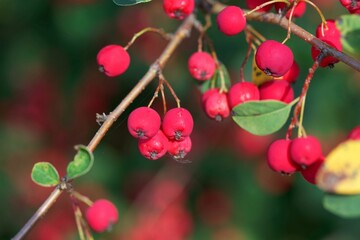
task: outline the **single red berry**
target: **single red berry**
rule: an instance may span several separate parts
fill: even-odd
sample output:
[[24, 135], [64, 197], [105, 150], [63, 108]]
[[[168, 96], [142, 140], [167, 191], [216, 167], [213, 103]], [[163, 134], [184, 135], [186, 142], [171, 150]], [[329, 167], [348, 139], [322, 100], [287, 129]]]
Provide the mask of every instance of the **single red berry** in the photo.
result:
[[340, 40], [341, 34], [339, 30], [337, 28], [334, 20], [331, 19], [327, 20], [326, 21], [327, 25], [322, 27], [322, 23], [321, 25], [320, 23], [316, 29], [316, 37], [325, 38], [332, 38]]
[[360, 14], [360, 1], [358, 0], [340, 0], [340, 3], [351, 13], [353, 13]]
[[308, 136], [304, 137], [300, 137], [292, 140], [292, 142], [290, 148], [290, 154], [293, 161], [304, 169], [314, 163], [322, 156], [322, 152], [321, 145], [317, 138], [313, 136]]
[[227, 94], [223, 92], [221, 93], [220, 93], [218, 88], [217, 91], [212, 91], [212, 89], [210, 89], [211, 93], [207, 98], [204, 107], [205, 112], [209, 118], [214, 119], [217, 121], [221, 121], [225, 118], [226, 118], [230, 115], [230, 111], [228, 103]]
[[217, 25], [220, 31], [226, 35], [230, 36], [235, 35], [241, 32], [245, 28], [246, 24], [246, 19], [243, 13], [242, 9], [236, 6], [226, 6], [217, 16]]
[[188, 67], [189, 71], [193, 78], [197, 79], [198, 80], [207, 80], [211, 78], [214, 74], [216, 69], [216, 64], [213, 58], [209, 53], [205, 52], [197, 52], [193, 54], [192, 54], [188, 62]]
[[97, 232], [102, 232], [111, 228], [113, 224], [117, 223], [118, 217], [118, 213], [117, 209], [113, 203], [108, 200], [104, 199], [100, 199], [96, 201], [87, 209], [86, 214], [86, 219], [88, 223], [93, 230]]
[[[293, 12], [293, 18], [297, 18], [302, 17], [306, 10], [306, 3], [301, 1], [300, 3], [299, 1], [295, 8]], [[277, 12], [281, 12], [282, 11], [286, 8], [287, 8], [287, 4], [285, 3], [275, 3], [275, 8]], [[291, 9], [286, 13], [286, 18], [288, 18], [290, 17]], [[292, 2], [291, 0], [290, 2]]]
[[268, 75], [273, 75], [271, 76], [278, 77], [284, 75], [291, 67], [293, 63], [294, 59], [291, 49], [287, 46], [281, 43], [274, 40], [266, 40], [259, 46], [256, 52], [255, 57], [256, 63], [258, 67]]
[[237, 105], [243, 103], [247, 101], [255, 101], [260, 99], [260, 96], [258, 87], [254, 84], [250, 82], [240, 82], [233, 84], [230, 88], [228, 94], [228, 99], [229, 105], [231, 109], [235, 107]]
[[[268, 0], [246, 0], [246, 4], [249, 9], [253, 9], [262, 4], [268, 2]], [[261, 12], [266, 12], [270, 11], [270, 8], [271, 10], [273, 4], [270, 4], [256, 11]]]
[[192, 147], [192, 142], [190, 136], [186, 137], [181, 141], [171, 140], [169, 142], [168, 153], [175, 159], [184, 159], [184, 158], [190, 151]]
[[275, 78], [278, 80], [284, 80], [290, 83], [295, 83], [300, 73], [300, 69], [296, 61], [294, 61], [290, 69], [282, 76]]
[[355, 127], [354, 129], [352, 129], [347, 138], [353, 140], [360, 140], [360, 126]]
[[201, 102], [203, 109], [205, 109], [205, 105], [208, 98], [208, 97], [217, 92], [218, 92], [219, 89], [217, 88], [213, 88], [209, 89], [203, 93], [201, 98]]
[[166, 112], [166, 113], [163, 119], [162, 128], [164, 133], [170, 140], [174, 140], [174, 139], [179, 141], [186, 137], [190, 135], [193, 129], [194, 122], [192, 116], [190, 112], [184, 108], [173, 108]]
[[165, 12], [170, 18], [174, 18], [180, 20], [184, 19], [186, 17], [192, 13], [194, 9], [195, 4], [194, 0], [163, 0], [163, 8]]
[[[319, 39], [338, 50], [338, 51], [342, 51], [342, 45], [340, 40], [335, 38], [327, 38], [319, 37]], [[332, 56], [327, 56], [323, 58], [319, 65], [322, 67], [333, 67], [333, 65], [339, 61], [338, 59]], [[321, 52], [319, 49], [313, 46], [311, 48], [311, 54], [314, 61], [316, 61]]]
[[287, 103], [289, 103], [294, 100], [294, 93], [290, 83], [284, 80], [272, 80], [267, 82], [266, 82], [259, 86], [260, 98], [262, 100], [276, 100], [281, 101]]
[[154, 136], [159, 131], [161, 124], [161, 119], [159, 115], [154, 109], [147, 107], [139, 107], [131, 112], [128, 118], [127, 124], [129, 132], [133, 137], [140, 139], [148, 139]]
[[118, 45], [107, 45], [100, 50], [97, 55], [97, 62], [99, 66], [100, 71], [105, 73], [107, 76], [111, 77], [115, 77], [120, 75], [125, 72], [128, 68], [130, 64], [130, 57], [128, 53], [122, 46]]
[[161, 130], [159, 130], [156, 135], [151, 138], [144, 140], [139, 140], [138, 144], [138, 148], [141, 154], [146, 158], [152, 160], [156, 160], [160, 158], [165, 155], [168, 149], [169, 141], [168, 139]]
[[301, 170], [301, 174], [305, 180], [312, 184], [316, 184], [316, 176], [318, 171], [322, 166], [324, 162], [325, 159], [322, 155], [316, 162], [312, 164], [305, 169]]
[[269, 166], [272, 170], [280, 173], [289, 175], [292, 174], [298, 170], [299, 168], [292, 160], [290, 154], [290, 148], [291, 140], [282, 139], [278, 139], [271, 143], [271, 144], [268, 149], [267, 154], [267, 162]]

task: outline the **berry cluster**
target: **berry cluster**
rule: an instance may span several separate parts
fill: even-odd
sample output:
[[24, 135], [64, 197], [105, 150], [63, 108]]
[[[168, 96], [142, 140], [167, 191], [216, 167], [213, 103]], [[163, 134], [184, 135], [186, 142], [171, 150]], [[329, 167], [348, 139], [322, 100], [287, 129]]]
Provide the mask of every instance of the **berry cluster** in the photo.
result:
[[139, 107], [130, 113], [127, 124], [129, 132], [134, 138], [138, 139], [138, 147], [141, 154], [146, 158], [152, 160], [156, 160], [168, 153], [176, 160], [182, 160], [191, 149], [192, 145], [190, 135], [193, 129], [193, 119], [190, 112], [184, 108], [179, 107], [171, 109], [165, 113], [163, 120], [161, 121], [160, 115], [153, 109], [149, 107]]

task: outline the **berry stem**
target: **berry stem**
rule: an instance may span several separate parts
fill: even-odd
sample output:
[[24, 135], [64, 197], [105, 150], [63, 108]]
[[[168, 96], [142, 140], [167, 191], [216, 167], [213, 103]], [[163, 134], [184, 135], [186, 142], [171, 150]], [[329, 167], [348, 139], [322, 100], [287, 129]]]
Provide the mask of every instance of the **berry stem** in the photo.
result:
[[252, 40], [250, 37], [247, 42], [248, 42], [248, 46], [247, 50], [246, 55], [241, 65], [240, 72], [240, 80], [241, 82], [245, 82], [244, 74], [244, 70], [246, 63], [247, 63], [251, 53], [253, 43], [252, 45]]
[[[209, 14], [206, 14], [205, 17], [205, 25], [200, 28], [198, 28], [198, 29], [200, 33], [199, 37], [198, 38], [198, 51], [201, 52], [203, 48], [203, 42], [204, 36], [206, 32], [211, 26], [212, 25], [211, 22], [211, 18]], [[201, 25], [201, 23], [199, 22], [197, 23]]]
[[306, 136], [307, 135], [303, 126], [303, 122], [304, 112], [306, 99], [306, 95], [305, 93], [303, 100], [303, 104], [301, 106], [300, 118], [298, 126], [298, 137]]
[[255, 37], [255, 39], [253, 38], [251, 39], [255, 40], [259, 39], [261, 42], [257, 41], [255, 42], [259, 45], [263, 42], [266, 41], [266, 38], [260, 33], [256, 30], [250, 25], [248, 24], [245, 30], [247, 32], [245, 33], [250, 33], [251, 35], [251, 36]]
[[90, 206], [88, 207], [92, 206], [93, 202], [87, 197], [83, 195], [78, 192], [73, 190], [72, 192], [71, 190], [71, 195], [73, 198], [78, 200], [84, 203], [88, 206]]
[[[299, 0], [305, 2], [313, 7], [318, 13], [321, 19], [323, 25], [324, 24], [326, 27], [327, 25], [326, 19], [324, 15], [318, 7], [318, 6], [311, 1], [307, 0]], [[324, 34], [323, 31], [322, 34]]]
[[162, 85], [161, 80], [159, 80], [158, 85], [155, 91], [153, 96], [148, 105], [148, 107], [152, 107], [151, 106], [156, 98], [158, 97], [158, 92], [159, 94], [161, 83]]
[[76, 200], [72, 198], [72, 205], [74, 212], [75, 219], [78, 231], [79, 237], [82, 240], [86, 240], [85, 237], [83, 226], [81, 222], [82, 215], [81, 210], [80, 210]]
[[291, 25], [294, 11], [298, 3], [296, 0], [291, 6], [290, 14], [289, 17], [288, 22], [287, 35], [285, 39], [283, 40], [282, 44], [285, 44], [287, 40], [289, 40], [291, 36]]
[[171, 93], [175, 100], [177, 104], [178, 109], [179, 108], [181, 107], [180, 103], [180, 99], [177, 96], [175, 92], [169, 83], [164, 77], [161, 73], [159, 76], [161, 78], [162, 78], [163, 81]]
[[164, 39], [169, 40], [172, 38], [170, 34], [168, 34], [162, 29], [155, 28], [149, 27], [147, 27], [136, 33], [134, 35], [132, 38], [124, 48], [126, 51], [136, 40], [136, 39], [143, 35], [144, 33], [149, 32], [154, 32], [160, 34]]
[[288, 0], [271, 0], [273, 1], [269, 1], [262, 4], [251, 10], [244, 13], [244, 16], [247, 16], [253, 13], [266, 6], [269, 5], [276, 3], [280, 3], [282, 2], [288, 4], [289, 4]]

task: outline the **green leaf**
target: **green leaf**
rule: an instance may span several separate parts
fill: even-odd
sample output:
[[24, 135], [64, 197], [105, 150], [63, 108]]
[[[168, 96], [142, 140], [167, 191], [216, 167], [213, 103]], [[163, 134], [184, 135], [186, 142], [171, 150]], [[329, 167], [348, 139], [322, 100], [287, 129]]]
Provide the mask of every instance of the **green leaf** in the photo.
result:
[[60, 181], [59, 175], [56, 169], [51, 163], [47, 162], [37, 162], [33, 167], [31, 175], [32, 181], [41, 186], [48, 187], [50, 187], [58, 185]]
[[68, 164], [67, 169], [67, 175], [68, 179], [73, 179], [81, 176], [84, 175], [91, 170], [94, 160], [93, 154], [89, 151], [87, 147], [82, 145], [78, 145], [74, 148], [78, 151], [73, 160]]
[[129, 6], [137, 4], [142, 3], [150, 2], [152, 0], [113, 0], [114, 3], [119, 6]]
[[279, 130], [286, 122], [289, 116], [292, 107], [298, 100], [298, 98], [288, 104], [280, 101], [273, 100], [251, 101], [246, 102], [238, 105], [233, 108], [233, 114], [232, 118], [240, 127], [249, 132], [255, 135], [267, 135], [275, 132]]
[[203, 93], [207, 91], [208, 89], [213, 88], [220, 88], [221, 86], [221, 75], [220, 71], [224, 72], [223, 73], [224, 81], [227, 88], [229, 88], [231, 84], [230, 77], [227, 69], [225, 65], [221, 63], [219, 63], [220, 65], [220, 69], [221, 70], [217, 69], [214, 75], [211, 80], [206, 80], [200, 87], [200, 91]]
[[360, 217], [360, 195], [342, 195], [326, 194], [323, 199], [323, 205], [325, 209], [334, 214], [341, 217], [346, 218], [353, 218]]
[[347, 14], [349, 15], [344, 15], [340, 17], [336, 20], [336, 26], [339, 30], [341, 33], [341, 42], [343, 46], [344, 50], [348, 51], [352, 53], [359, 54], [360, 52], [360, 15], [354, 14]]

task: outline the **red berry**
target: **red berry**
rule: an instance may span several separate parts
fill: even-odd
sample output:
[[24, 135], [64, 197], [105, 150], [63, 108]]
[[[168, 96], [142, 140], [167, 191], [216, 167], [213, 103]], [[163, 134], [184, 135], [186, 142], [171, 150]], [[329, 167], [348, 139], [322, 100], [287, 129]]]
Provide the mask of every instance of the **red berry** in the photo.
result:
[[203, 109], [205, 109], [206, 99], [207, 101], [208, 97], [217, 92], [218, 92], [219, 89], [217, 88], [213, 88], [209, 89], [203, 93], [201, 98], [201, 102]]
[[353, 140], [360, 140], [360, 126], [358, 126], [353, 129], [352, 130], [349, 134], [347, 138]]
[[131, 112], [128, 118], [127, 124], [128, 128], [129, 131], [132, 136], [139, 139], [148, 139], [154, 136], [159, 131], [161, 124], [161, 119], [159, 115], [154, 109], [147, 107], [139, 107]]
[[[262, 4], [266, 2], [268, 2], [268, 0], [246, 0], [246, 4], [249, 9], [253, 9]], [[261, 12], [267, 12], [272, 8], [272, 4], [268, 5], [256, 11]]]
[[298, 170], [298, 166], [291, 160], [290, 151], [290, 147], [291, 141], [289, 140], [283, 139], [279, 139], [271, 143], [267, 152], [267, 162], [270, 168], [274, 171], [284, 174], [291, 174], [297, 171]]
[[247, 101], [252, 101], [259, 100], [260, 98], [259, 91], [258, 87], [254, 84], [250, 82], [240, 82], [233, 84], [230, 88], [228, 94], [228, 99], [229, 105], [231, 109], [235, 107], [237, 105], [243, 103]]
[[[327, 38], [319, 37], [319, 39], [338, 50], [338, 51], [342, 51], [342, 45], [340, 39], [332, 38]], [[323, 58], [319, 65], [322, 67], [328, 67], [326, 66], [332, 67], [335, 63], [339, 62], [339, 60], [332, 56], [327, 56]], [[314, 61], [316, 61], [320, 53], [320, 50], [313, 46], [311, 48], [311, 54]]]
[[[316, 37], [325, 38], [332, 38], [341, 40], [340, 39], [341, 35], [340, 31], [337, 28], [334, 20], [330, 19], [331, 20], [326, 20], [327, 24], [328, 25], [322, 27], [322, 23], [321, 25], [320, 23], [316, 29]], [[322, 30], [323, 28], [323, 32]]]
[[194, 0], [163, 0], [163, 8], [166, 14], [171, 18], [173, 18], [181, 20], [183, 19], [192, 13], [194, 9], [194, 4], [195, 6]]
[[96, 201], [87, 209], [86, 214], [86, 219], [88, 223], [93, 230], [97, 232], [102, 232], [111, 228], [111, 226], [117, 222], [118, 218], [118, 213], [117, 209], [112, 202], [109, 201], [105, 199], [100, 199]]
[[284, 75], [277, 78], [275, 79], [280, 80], [284, 80], [290, 83], [295, 83], [300, 73], [300, 69], [296, 61], [294, 61], [290, 69]]
[[316, 176], [318, 171], [322, 166], [324, 162], [325, 158], [323, 156], [316, 160], [316, 162], [309, 166], [305, 169], [301, 170], [301, 174], [304, 178], [307, 181], [312, 184], [316, 184]]
[[353, 13], [360, 14], [360, 1], [358, 0], [340, 0], [340, 3], [351, 13]]
[[305, 169], [306, 167], [311, 165], [317, 161], [322, 155], [321, 145], [317, 138], [313, 136], [308, 136], [306, 137], [300, 137], [293, 140], [292, 141], [290, 148], [290, 154], [293, 161], [297, 164], [301, 166]]
[[111, 77], [115, 77], [120, 75], [126, 71], [129, 66], [130, 62], [130, 57], [128, 53], [122, 46], [118, 45], [107, 45], [98, 52], [97, 57], [97, 62], [99, 66], [100, 71], [105, 73], [107, 76]]
[[230, 115], [230, 111], [228, 103], [227, 94], [223, 92], [221, 93], [220, 93], [218, 88], [215, 92], [211, 89], [209, 90], [211, 94], [208, 95], [206, 100], [204, 104], [204, 108], [205, 112], [209, 118], [214, 119], [217, 121], [221, 121], [222, 119], [226, 118]]
[[259, 46], [256, 52], [255, 57], [256, 63], [258, 67], [268, 75], [273, 75], [271, 76], [278, 77], [284, 75], [290, 69], [292, 65], [294, 60], [292, 51], [289, 47], [279, 42], [272, 40], [266, 40]]
[[189, 71], [193, 78], [194, 78], [198, 80], [207, 80], [211, 78], [214, 74], [216, 69], [216, 64], [214, 60], [210, 54], [206, 52], [197, 52], [193, 54], [192, 54], [188, 62], [188, 67]]
[[266, 82], [259, 86], [260, 98], [262, 100], [275, 100], [282, 101], [286, 103], [290, 103], [294, 98], [294, 93], [290, 83], [284, 80], [272, 80], [267, 82]]
[[190, 136], [186, 137], [181, 141], [179, 141], [173, 140], [175, 141], [170, 140], [169, 142], [168, 153], [176, 159], [184, 159], [185, 155], [190, 152], [192, 146], [192, 142]]
[[166, 113], [163, 119], [162, 128], [165, 135], [171, 140], [182, 140], [186, 137], [190, 135], [193, 129], [193, 119], [190, 112], [187, 110], [183, 108], [173, 108], [166, 112]]
[[[305, 13], [306, 9], [306, 3], [301, 1], [300, 3], [299, 1], [295, 8], [293, 12], [293, 16], [294, 18], [298, 18], [302, 16]], [[287, 4], [283, 3], [275, 3], [275, 8], [277, 12], [279, 12], [287, 8]], [[291, 9], [286, 13], [286, 18], [288, 18], [290, 17]], [[292, 2], [291, 0], [290, 2]]]
[[217, 16], [217, 24], [220, 31], [226, 35], [230, 36], [235, 35], [241, 32], [245, 27], [246, 23], [246, 19], [243, 13], [242, 9], [236, 6], [226, 6]]
[[138, 148], [141, 154], [146, 158], [152, 160], [156, 160], [160, 158], [165, 155], [168, 149], [169, 142], [167, 138], [161, 130], [159, 130], [156, 135], [149, 139], [145, 140], [139, 140], [138, 144]]

